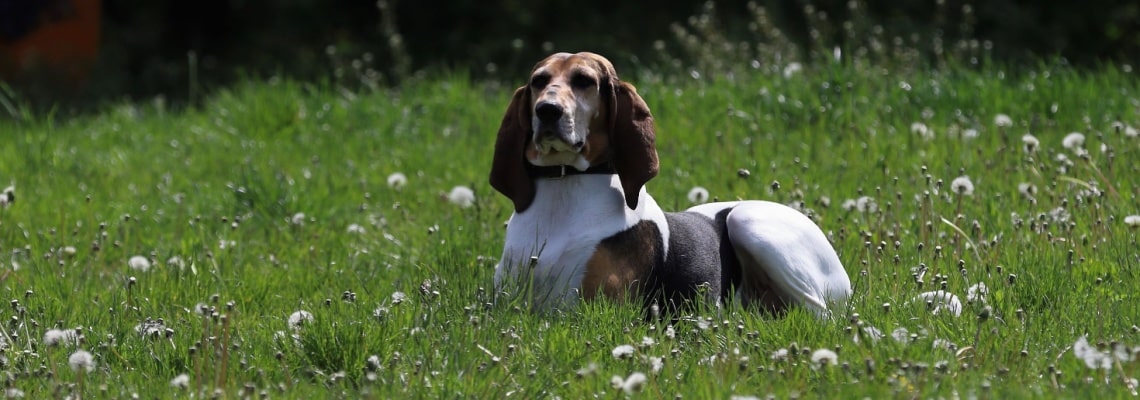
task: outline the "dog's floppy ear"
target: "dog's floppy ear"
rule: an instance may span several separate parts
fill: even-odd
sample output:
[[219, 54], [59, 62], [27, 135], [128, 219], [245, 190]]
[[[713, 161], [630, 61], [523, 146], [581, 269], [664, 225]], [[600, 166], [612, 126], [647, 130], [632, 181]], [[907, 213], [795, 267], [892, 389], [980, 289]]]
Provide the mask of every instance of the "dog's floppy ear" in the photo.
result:
[[613, 163], [622, 185], [627, 205], [631, 209], [636, 209], [641, 188], [659, 172], [659, 164], [655, 144], [655, 128], [650, 110], [633, 85], [619, 80], [611, 74], [608, 80], [610, 92], [610, 129], [609, 134], [614, 156]]
[[490, 183], [492, 187], [512, 200], [515, 206], [515, 212], [521, 212], [528, 208], [535, 196], [535, 187], [526, 167], [525, 148], [528, 138], [531, 134], [531, 111], [530, 90], [526, 85], [516, 90], [503, 118], [497, 135], [490, 177]]

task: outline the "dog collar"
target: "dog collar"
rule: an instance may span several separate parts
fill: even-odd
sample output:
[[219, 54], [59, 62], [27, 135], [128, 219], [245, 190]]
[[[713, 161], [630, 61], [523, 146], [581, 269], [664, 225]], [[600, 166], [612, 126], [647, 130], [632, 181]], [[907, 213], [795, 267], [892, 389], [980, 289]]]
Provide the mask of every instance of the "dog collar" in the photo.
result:
[[593, 174], [606, 174], [611, 175], [616, 173], [611, 162], [607, 162], [602, 164], [592, 166], [584, 170], [579, 170], [570, 166], [565, 165], [553, 166], [529, 166], [533, 177], [540, 178], [562, 178], [567, 176]]

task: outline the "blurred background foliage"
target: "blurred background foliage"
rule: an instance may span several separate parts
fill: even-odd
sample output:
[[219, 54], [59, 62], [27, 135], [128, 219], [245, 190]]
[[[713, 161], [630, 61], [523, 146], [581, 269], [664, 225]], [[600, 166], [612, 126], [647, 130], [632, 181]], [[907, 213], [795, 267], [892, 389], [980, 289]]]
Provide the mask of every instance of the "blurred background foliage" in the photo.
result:
[[[553, 51], [595, 51], [609, 56], [621, 68], [636, 64], [683, 72], [727, 70], [817, 62], [823, 57], [871, 63], [887, 68], [923, 68], [951, 63], [969, 65], [996, 61], [1008, 65], [1056, 61], [1094, 68], [1107, 62], [1131, 64], [1140, 56], [1140, 4], [1133, 0], [981, 0], [946, 0], [867, 2], [860, 0], [724, 0], [713, 2], [661, 0], [651, 4], [608, 0], [556, 0], [540, 2], [513, 0], [452, 1], [366, 0], [213, 0], [187, 1], [99, 0], [0, 0], [0, 71], [5, 82], [0, 98], [20, 98], [35, 104], [96, 104], [103, 100], [163, 98], [175, 103], [192, 101], [203, 92], [241, 80], [278, 76], [306, 80], [326, 80], [352, 87], [387, 87], [432, 71], [456, 72], [491, 81], [504, 77], [507, 85], [520, 78], [536, 60]], [[73, 35], [98, 35], [97, 55], [78, 77], [73, 73], [60, 80], [59, 63], [33, 63], [15, 54], [14, 48], [38, 29], [75, 17], [83, 3], [94, 3], [98, 9], [97, 31]]]

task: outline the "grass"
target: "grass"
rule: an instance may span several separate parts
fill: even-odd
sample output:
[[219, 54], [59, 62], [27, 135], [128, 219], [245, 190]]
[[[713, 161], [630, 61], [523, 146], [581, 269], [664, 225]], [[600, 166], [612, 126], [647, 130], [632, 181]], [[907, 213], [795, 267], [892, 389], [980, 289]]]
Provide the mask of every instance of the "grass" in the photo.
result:
[[[390, 90], [354, 92], [326, 84], [255, 80], [217, 93], [197, 108], [172, 110], [159, 103], [117, 104], [86, 118], [0, 123], [0, 186], [12, 184], [16, 201], [0, 211], [0, 293], [12, 301], [0, 323], [5, 341], [0, 379], [11, 393], [35, 397], [369, 397], [623, 397], [612, 381], [639, 371], [649, 377], [635, 397], [725, 398], [730, 396], [823, 397], [1133, 397], [1139, 375], [1140, 301], [1138, 230], [1123, 221], [1140, 210], [1140, 139], [1122, 126], [1140, 124], [1135, 74], [1111, 66], [1089, 73], [1049, 64], [1015, 70], [958, 67], [910, 72], [831, 64], [783, 76], [779, 68], [723, 74], [661, 76], [626, 70], [656, 115], [663, 172], [647, 186], [665, 209], [684, 209], [690, 188], [704, 186], [715, 199], [767, 199], [795, 205], [811, 215], [831, 238], [857, 288], [849, 309], [822, 323], [798, 308], [782, 319], [706, 304], [674, 322], [645, 322], [637, 307], [601, 302], [550, 315], [529, 314], [525, 297], [496, 294], [491, 282], [511, 206], [486, 183], [495, 132], [514, 83], [499, 84], [441, 75]], [[1090, 369], [1072, 350], [1082, 335], [1099, 350], [1125, 349], [1106, 369]], [[961, 316], [917, 299], [919, 293], [943, 289], [961, 300]], [[467, 209], [448, 202], [446, 193], [459, 184], [473, 189], [477, 200]], [[67, 359], [80, 348], [94, 355], [94, 370], [73, 371]], [[1061, 145], [1069, 132], [1083, 132], [1086, 157]], [[817, 348], [836, 351], [836, 365], [819, 365], [810, 359]], [[959, 176], [968, 176], [975, 190], [968, 196], [950, 190]], [[989, 289], [984, 300], [967, 300], [967, 289], [982, 282]], [[1025, 152], [1022, 136], [1030, 132], [1040, 141], [1034, 153]], [[389, 188], [388, 176], [406, 173], [406, 187]], [[78, 334], [53, 345], [51, 328]], [[620, 345], [633, 345], [632, 356], [617, 358], [612, 352]], [[150, 269], [131, 268], [134, 256], [144, 257]], [[1033, 185], [1032, 197], [1019, 192], [1019, 184]]]

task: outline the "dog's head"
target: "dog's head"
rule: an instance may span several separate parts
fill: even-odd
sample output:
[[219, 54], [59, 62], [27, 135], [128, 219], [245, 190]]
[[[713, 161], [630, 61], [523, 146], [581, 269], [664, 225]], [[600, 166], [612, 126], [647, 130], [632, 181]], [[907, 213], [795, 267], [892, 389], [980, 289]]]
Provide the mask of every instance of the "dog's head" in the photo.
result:
[[535, 198], [535, 188], [529, 166], [567, 166], [580, 170], [610, 162], [619, 176], [629, 208], [636, 208], [640, 190], [658, 171], [654, 124], [648, 107], [632, 85], [619, 80], [612, 64], [602, 56], [592, 53], [556, 53], [536, 64], [526, 85], [517, 89], [507, 109], [498, 132], [490, 178], [491, 186], [514, 201], [516, 212], [523, 212]]

